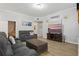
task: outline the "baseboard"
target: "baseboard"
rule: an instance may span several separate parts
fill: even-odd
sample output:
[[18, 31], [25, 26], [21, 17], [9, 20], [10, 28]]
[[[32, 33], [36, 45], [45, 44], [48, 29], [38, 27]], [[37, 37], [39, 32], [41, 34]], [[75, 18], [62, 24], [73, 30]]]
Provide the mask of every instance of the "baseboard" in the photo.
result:
[[[79, 44], [79, 42], [69, 41], [68, 40], [66, 41], [65, 42], [73, 44]], [[44, 39], [47, 39], [45, 36]]]
[[78, 42], [69, 41], [65, 41], [65, 42], [73, 44], [78, 44]]

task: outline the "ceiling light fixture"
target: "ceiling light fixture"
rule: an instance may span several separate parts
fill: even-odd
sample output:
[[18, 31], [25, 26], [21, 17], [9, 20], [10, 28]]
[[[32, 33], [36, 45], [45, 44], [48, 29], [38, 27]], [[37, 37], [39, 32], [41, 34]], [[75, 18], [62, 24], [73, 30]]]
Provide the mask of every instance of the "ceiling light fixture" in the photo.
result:
[[40, 3], [37, 3], [33, 4], [34, 7], [38, 9], [42, 9], [44, 6], [44, 5]]

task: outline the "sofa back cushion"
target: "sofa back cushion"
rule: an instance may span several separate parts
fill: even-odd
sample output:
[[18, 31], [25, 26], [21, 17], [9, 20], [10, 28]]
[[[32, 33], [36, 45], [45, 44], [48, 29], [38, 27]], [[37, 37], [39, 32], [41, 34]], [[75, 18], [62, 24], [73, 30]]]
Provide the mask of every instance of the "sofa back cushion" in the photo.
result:
[[4, 32], [0, 32], [0, 36], [5, 36], [3, 37], [7, 38], [6, 33]]
[[23, 40], [32, 39], [32, 36], [34, 35], [30, 35], [30, 32], [34, 32], [31, 30], [27, 30], [29, 31], [19, 31], [19, 36], [20, 40]]
[[0, 32], [0, 48], [1, 54], [5, 55], [3, 56], [8, 56], [13, 55], [13, 53], [10, 42], [8, 40], [3, 34], [2, 36]]

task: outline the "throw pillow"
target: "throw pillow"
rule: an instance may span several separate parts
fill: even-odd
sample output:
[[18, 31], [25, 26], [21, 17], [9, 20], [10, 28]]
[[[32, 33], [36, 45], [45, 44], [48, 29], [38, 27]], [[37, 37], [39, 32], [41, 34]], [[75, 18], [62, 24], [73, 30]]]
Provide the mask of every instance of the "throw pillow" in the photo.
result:
[[13, 36], [9, 36], [9, 39], [12, 44], [16, 44], [15, 39]]
[[30, 32], [30, 35], [34, 35], [34, 33], [32, 32]]

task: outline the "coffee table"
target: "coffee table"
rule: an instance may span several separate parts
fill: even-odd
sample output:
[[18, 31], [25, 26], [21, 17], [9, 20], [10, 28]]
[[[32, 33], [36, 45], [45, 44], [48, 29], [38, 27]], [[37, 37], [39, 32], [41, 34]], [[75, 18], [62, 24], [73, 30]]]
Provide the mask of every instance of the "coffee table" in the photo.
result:
[[32, 49], [35, 49], [39, 54], [48, 50], [48, 43], [45, 42], [37, 39], [30, 39], [32, 40], [27, 40], [26, 42], [26, 46]]

